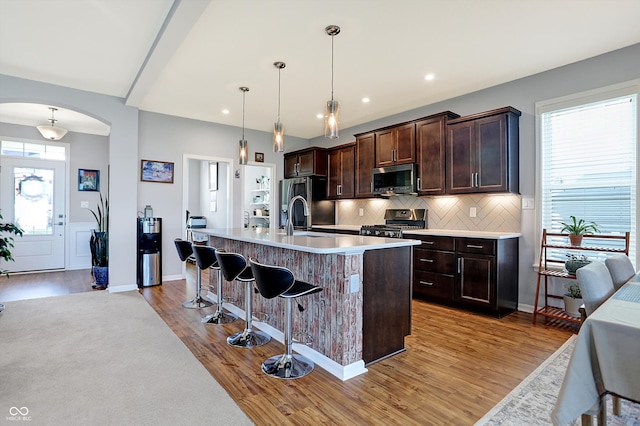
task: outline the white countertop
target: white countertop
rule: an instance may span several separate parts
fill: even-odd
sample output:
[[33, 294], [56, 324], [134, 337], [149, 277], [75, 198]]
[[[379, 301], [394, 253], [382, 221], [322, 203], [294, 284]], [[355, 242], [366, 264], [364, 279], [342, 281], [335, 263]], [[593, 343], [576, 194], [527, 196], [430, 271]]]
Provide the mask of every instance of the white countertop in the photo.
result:
[[359, 232], [361, 228], [361, 225], [314, 225], [313, 224], [312, 229], [334, 230], [339, 231], [341, 230], [346, 231], [355, 231]]
[[442, 236], [487, 239], [502, 239], [517, 238], [522, 236], [522, 233], [510, 232], [492, 232], [482, 231], [460, 230], [436, 229], [426, 229], [422, 230], [409, 230], [402, 233], [410, 238], [413, 235], [423, 235]]
[[361, 253], [367, 250], [412, 246], [421, 244], [419, 240], [386, 238], [367, 236], [300, 231], [296, 231], [293, 236], [286, 236], [283, 229], [273, 229], [261, 228], [251, 229], [247, 228], [213, 229], [206, 228], [198, 230], [198, 232], [212, 236], [288, 249], [320, 254], [342, 253], [347, 254]]

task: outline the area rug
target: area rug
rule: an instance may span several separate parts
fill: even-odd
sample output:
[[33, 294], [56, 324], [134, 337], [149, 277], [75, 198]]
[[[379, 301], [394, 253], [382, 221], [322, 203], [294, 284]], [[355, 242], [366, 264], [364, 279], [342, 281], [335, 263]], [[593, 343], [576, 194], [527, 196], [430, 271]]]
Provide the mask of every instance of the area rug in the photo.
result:
[[5, 303], [5, 309], [0, 315], [0, 424], [63, 425], [247, 425], [252, 423], [232, 399], [158, 315], [138, 292], [110, 294], [106, 292], [93, 292]]
[[[552, 425], [551, 418], [551, 413], [556, 401], [575, 343], [576, 335], [573, 335], [569, 340], [542, 364], [481, 419], [477, 422], [475, 426], [493, 425], [509, 426], [536, 425]], [[621, 400], [621, 416], [612, 415], [611, 397], [607, 396], [607, 424], [617, 426], [640, 425], [640, 404], [634, 404], [625, 400]], [[578, 418], [570, 425], [580, 425], [582, 419]], [[592, 421], [597, 424], [595, 417]]]

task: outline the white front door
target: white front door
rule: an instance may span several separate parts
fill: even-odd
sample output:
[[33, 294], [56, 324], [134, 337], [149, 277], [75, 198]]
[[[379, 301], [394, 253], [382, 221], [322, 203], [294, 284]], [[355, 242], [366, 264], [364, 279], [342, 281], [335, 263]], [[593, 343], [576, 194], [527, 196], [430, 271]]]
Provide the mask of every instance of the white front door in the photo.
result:
[[65, 162], [9, 157], [3, 157], [0, 161], [0, 211], [3, 217], [3, 222], [14, 223], [24, 231], [23, 237], [14, 237], [14, 247], [12, 251], [15, 262], [8, 262], [1, 267], [12, 272], [58, 269], [63, 269], [65, 265], [65, 227], [66, 223], [65, 212]]

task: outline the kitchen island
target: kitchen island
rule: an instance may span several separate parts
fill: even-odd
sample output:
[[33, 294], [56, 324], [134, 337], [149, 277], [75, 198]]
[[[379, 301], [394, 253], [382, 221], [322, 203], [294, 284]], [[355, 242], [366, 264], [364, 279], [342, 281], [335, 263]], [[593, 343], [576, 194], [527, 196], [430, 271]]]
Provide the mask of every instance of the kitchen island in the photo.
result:
[[[404, 337], [411, 333], [412, 260], [411, 247], [421, 242], [414, 240], [385, 238], [314, 232], [297, 232], [292, 236], [286, 236], [282, 230], [268, 229], [204, 229], [198, 231], [210, 235], [210, 246], [256, 258], [261, 263], [288, 267], [297, 279], [322, 287], [323, 291], [297, 300], [305, 308], [303, 312], [294, 310], [293, 329], [310, 335], [309, 345], [294, 345], [294, 349], [340, 379], [345, 380], [367, 371], [366, 365], [404, 351]], [[285, 306], [280, 298], [267, 300], [258, 296], [254, 298], [254, 311], [268, 313], [269, 319], [253, 324], [282, 342]], [[244, 287], [234, 283], [223, 282], [223, 297], [236, 301], [231, 305], [225, 303], [225, 307], [237, 314], [244, 314], [239, 307], [244, 306]], [[211, 273], [210, 292], [215, 290], [216, 274]]]

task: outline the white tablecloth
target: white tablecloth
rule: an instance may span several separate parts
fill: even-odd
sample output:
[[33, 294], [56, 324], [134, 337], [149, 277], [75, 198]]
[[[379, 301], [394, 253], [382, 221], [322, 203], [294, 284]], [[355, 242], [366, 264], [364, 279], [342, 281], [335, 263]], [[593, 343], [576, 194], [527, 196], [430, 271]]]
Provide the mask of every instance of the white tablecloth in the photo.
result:
[[577, 339], [575, 348], [569, 363], [557, 401], [552, 413], [552, 420], [555, 425], [565, 425], [586, 412], [595, 415], [601, 394], [608, 391], [633, 400], [640, 401], [640, 364], [637, 356], [640, 352], [640, 282], [628, 282], [589, 316], [582, 326]]

